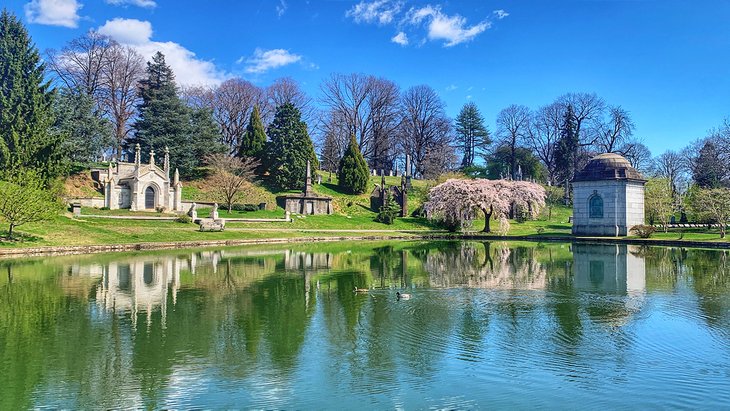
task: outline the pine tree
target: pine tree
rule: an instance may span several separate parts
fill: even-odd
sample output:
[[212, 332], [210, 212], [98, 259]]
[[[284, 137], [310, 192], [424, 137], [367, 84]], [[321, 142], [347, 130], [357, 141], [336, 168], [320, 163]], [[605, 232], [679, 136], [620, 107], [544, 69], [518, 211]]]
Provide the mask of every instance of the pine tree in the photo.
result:
[[470, 167], [474, 164], [475, 158], [478, 150], [483, 149], [491, 143], [489, 133], [484, 124], [484, 120], [475, 103], [469, 102], [464, 105], [456, 119], [456, 131], [459, 138], [461, 147], [464, 153], [462, 161], [462, 168]]
[[250, 117], [247, 127], [242, 139], [238, 152], [238, 157], [252, 157], [261, 160], [264, 154], [267, 139], [264, 127], [261, 120], [258, 105], [256, 105], [252, 111]]
[[576, 130], [575, 117], [572, 106], [568, 105], [563, 118], [563, 123], [560, 132], [560, 137], [556, 143], [555, 153], [556, 163], [556, 173], [560, 176], [562, 180], [571, 180], [577, 167], [577, 152], [580, 146]]
[[314, 150], [313, 144], [308, 134], [306, 123], [302, 121], [300, 111], [290, 102], [277, 107], [274, 118], [267, 131], [270, 141], [266, 150], [266, 167], [269, 171], [274, 184], [283, 189], [291, 189], [300, 188], [305, 185], [306, 171], [306, 164], [309, 159], [313, 170], [318, 168], [318, 162]]
[[147, 63], [147, 77], [140, 82], [140, 92], [141, 102], [138, 106], [139, 118], [134, 125], [135, 135], [128, 143], [128, 150], [138, 143], [144, 156], [152, 150], [161, 153], [167, 146], [170, 151], [170, 159], [172, 166], [178, 168], [182, 177], [191, 177], [205, 155], [216, 151], [219, 146], [217, 133], [210, 112], [204, 109], [192, 110], [184, 104], [177, 94], [177, 89], [172, 70], [166, 63], [164, 55], [158, 51], [153, 57], [152, 62]]
[[716, 188], [720, 187], [725, 175], [726, 164], [721, 160], [720, 155], [716, 147], [711, 141], [707, 141], [700, 150], [698, 157], [692, 168], [693, 178], [697, 185], [702, 188]]
[[570, 181], [574, 176], [578, 166], [578, 160], [577, 156], [580, 145], [576, 128], [575, 115], [572, 106], [568, 104], [564, 117], [560, 132], [560, 136], [556, 144], [555, 152], [556, 174], [565, 183], [565, 201], [567, 205], [571, 199]]
[[63, 150], [71, 161], [84, 163], [96, 160], [103, 155], [104, 150], [113, 145], [114, 141], [112, 125], [109, 121], [98, 116], [94, 107], [94, 101], [91, 96], [83, 93], [74, 93], [67, 89], [63, 89], [57, 95], [54, 106], [56, 120], [53, 128], [56, 133], [64, 136]]
[[369, 180], [369, 172], [367, 164], [359, 149], [355, 136], [351, 135], [350, 143], [340, 162], [338, 171], [339, 185], [344, 191], [354, 194], [359, 194], [364, 193], [367, 188]]
[[25, 170], [35, 170], [44, 182], [61, 174], [66, 166], [61, 147], [64, 136], [52, 132], [54, 91], [50, 89], [50, 83], [44, 80], [45, 66], [41, 61], [39, 53], [21, 22], [5, 9], [0, 16], [0, 178], [14, 172]]

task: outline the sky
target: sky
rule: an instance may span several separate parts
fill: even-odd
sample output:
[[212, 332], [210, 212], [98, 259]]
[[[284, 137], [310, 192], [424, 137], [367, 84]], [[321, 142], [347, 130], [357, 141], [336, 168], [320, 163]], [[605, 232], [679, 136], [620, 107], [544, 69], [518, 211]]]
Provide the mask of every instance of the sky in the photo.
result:
[[636, 135], [657, 155], [668, 149], [680, 149], [730, 117], [730, 1], [612, 0], [477, 0], [473, 1], [421, 0], [306, 1], [276, 0], [2, 0], [1, 4], [22, 18], [39, 50], [60, 49], [66, 42], [93, 29], [133, 46], [148, 59], [157, 49], [163, 52], [181, 84], [217, 84], [231, 77], [241, 77], [263, 87], [286, 75], [298, 81], [305, 91], [317, 99], [321, 81], [334, 73], [367, 73], [391, 79], [403, 89], [424, 83], [434, 88], [446, 104], [448, 114], [454, 118], [466, 102], [475, 101], [492, 132], [498, 111], [514, 103], [536, 109], [569, 92], [595, 92], [611, 105], [620, 105], [632, 115]]

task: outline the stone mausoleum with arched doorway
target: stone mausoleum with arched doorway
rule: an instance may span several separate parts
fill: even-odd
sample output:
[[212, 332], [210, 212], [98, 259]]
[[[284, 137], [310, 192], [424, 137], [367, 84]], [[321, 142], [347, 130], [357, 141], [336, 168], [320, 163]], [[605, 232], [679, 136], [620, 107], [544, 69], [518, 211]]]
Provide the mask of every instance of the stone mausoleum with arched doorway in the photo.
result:
[[183, 211], [181, 199], [182, 187], [177, 169], [174, 173], [174, 178], [170, 179], [170, 166], [169, 151], [165, 149], [162, 169], [155, 164], [155, 151], [150, 151], [148, 164], [141, 164], [140, 149], [138, 144], [135, 148], [135, 163], [121, 162], [109, 166], [105, 177], [101, 172], [99, 180], [104, 186], [104, 206], [110, 209], [129, 209], [133, 211], [151, 210], [160, 210], [176, 212]]
[[572, 234], [582, 236], [627, 236], [632, 226], [644, 224], [644, 187], [647, 180], [623, 157], [614, 153], [605, 153], [593, 157], [588, 163], [574, 178], [572, 182], [573, 194], [573, 219]]

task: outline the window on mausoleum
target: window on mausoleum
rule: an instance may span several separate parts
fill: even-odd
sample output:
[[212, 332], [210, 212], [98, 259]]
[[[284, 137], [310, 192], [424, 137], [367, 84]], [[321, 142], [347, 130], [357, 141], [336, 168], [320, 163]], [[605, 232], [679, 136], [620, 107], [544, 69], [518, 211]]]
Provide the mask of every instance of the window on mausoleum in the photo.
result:
[[595, 190], [594, 193], [589, 199], [589, 218], [603, 218], [603, 202], [602, 198]]

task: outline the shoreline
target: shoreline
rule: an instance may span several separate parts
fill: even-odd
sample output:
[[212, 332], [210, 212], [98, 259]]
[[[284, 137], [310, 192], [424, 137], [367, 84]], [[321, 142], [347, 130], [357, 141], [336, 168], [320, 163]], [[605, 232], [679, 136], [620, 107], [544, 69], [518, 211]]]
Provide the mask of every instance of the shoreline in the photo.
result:
[[580, 243], [619, 244], [653, 246], [724, 249], [730, 249], [730, 241], [717, 242], [690, 240], [671, 240], [605, 237], [543, 236], [526, 235], [520, 236], [479, 235], [475, 234], [451, 234], [440, 232], [433, 232], [421, 235], [412, 232], [406, 235], [373, 235], [313, 236], [270, 238], [213, 240], [174, 241], [115, 244], [76, 245], [72, 246], [44, 246], [34, 247], [0, 248], [0, 259], [23, 258], [28, 257], [73, 255], [139, 251], [168, 250], [174, 249], [223, 247], [262, 244], [278, 244], [312, 242], [396, 240], [471, 240], [494, 241], [514, 241]]

